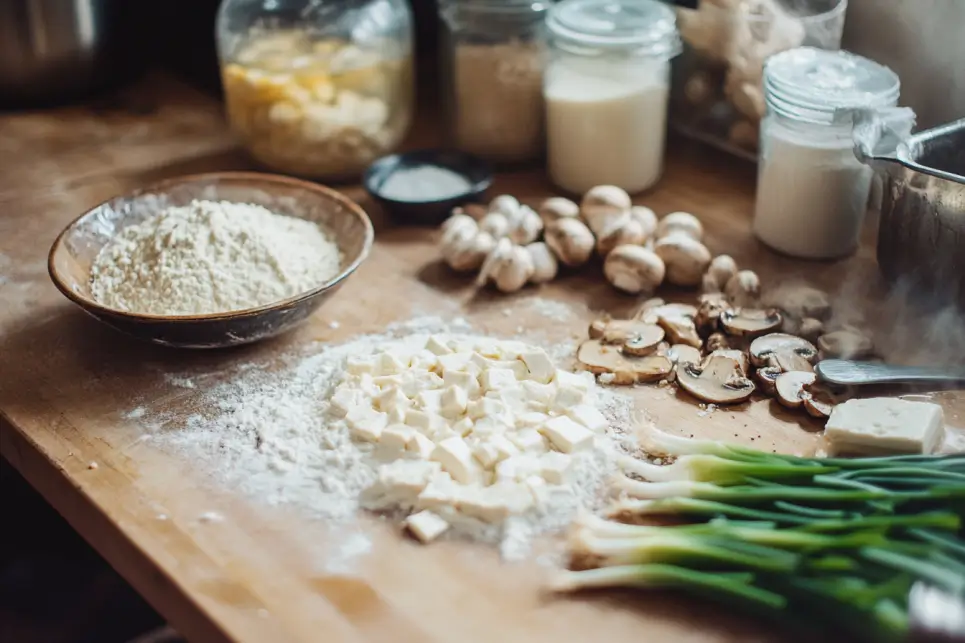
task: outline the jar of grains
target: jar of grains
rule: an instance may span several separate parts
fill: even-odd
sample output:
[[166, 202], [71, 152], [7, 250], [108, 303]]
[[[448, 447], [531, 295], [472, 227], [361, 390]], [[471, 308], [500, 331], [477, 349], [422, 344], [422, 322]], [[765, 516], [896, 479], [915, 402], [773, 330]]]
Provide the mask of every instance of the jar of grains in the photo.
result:
[[868, 202], [873, 170], [859, 161], [854, 152], [853, 122], [858, 114], [887, 121], [897, 128], [903, 120], [909, 132], [914, 118], [912, 110], [894, 108], [899, 97], [900, 84], [898, 76], [890, 69], [865, 58], [846, 52], [803, 47], [773, 55], [767, 62], [763, 71], [767, 113], [761, 124], [761, 148], [753, 229], [759, 238], [774, 249], [796, 257], [822, 259], [841, 257], [853, 251], [857, 245]]
[[637, 192], [652, 186], [660, 177], [662, 170], [670, 76], [670, 61], [680, 50], [673, 9], [655, 0], [564, 0], [552, 8], [547, 19], [548, 60], [544, 81], [544, 95], [546, 103], [548, 172], [552, 181], [565, 190], [580, 194], [599, 184], [615, 185], [629, 192]]
[[399, 146], [411, 123], [413, 106], [412, 17], [407, 0], [225, 0], [218, 11], [217, 34], [228, 120], [256, 161], [274, 170], [316, 179], [346, 180], [356, 178], [368, 164]]
[[441, 50], [443, 99], [451, 145], [463, 151], [503, 164], [521, 163], [541, 158], [544, 148], [542, 77], [542, 57], [537, 41], [550, 1], [544, 0], [439, 0], [442, 37]]

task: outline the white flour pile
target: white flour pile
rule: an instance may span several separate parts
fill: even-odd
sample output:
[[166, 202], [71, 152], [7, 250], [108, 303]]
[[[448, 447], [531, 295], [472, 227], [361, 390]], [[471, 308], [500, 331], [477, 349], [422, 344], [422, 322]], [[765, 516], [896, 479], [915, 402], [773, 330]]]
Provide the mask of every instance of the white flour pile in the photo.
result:
[[183, 315], [217, 313], [258, 307], [300, 294], [320, 285], [338, 273], [342, 261], [339, 250], [317, 225], [309, 221], [276, 214], [258, 205], [201, 200], [182, 207], [172, 207], [141, 223], [125, 229], [100, 252], [91, 269], [91, 288], [94, 299], [108, 307], [137, 313], [161, 315]]
[[[201, 402], [202, 413], [191, 417], [183, 427], [157, 434], [156, 441], [200, 463], [223, 483], [267, 504], [293, 504], [313, 515], [331, 521], [349, 520], [358, 512], [360, 493], [375, 481], [380, 462], [372, 446], [352, 439], [345, 423], [331, 420], [327, 399], [342, 377], [346, 358], [375, 354], [403, 337], [407, 342], [417, 335], [426, 340], [432, 333], [466, 337], [466, 322], [444, 323], [437, 319], [421, 319], [392, 327], [385, 334], [362, 337], [341, 346], [327, 347], [280, 373], [250, 368], [234, 381], [209, 391]], [[449, 534], [498, 544], [505, 559], [517, 559], [527, 554], [533, 536], [563, 529], [581, 508], [598, 509], [604, 504], [604, 481], [614, 469], [613, 455], [636, 450], [636, 442], [627, 432], [631, 422], [631, 401], [621, 396], [594, 388], [592, 400], [610, 422], [602, 446], [573, 462], [568, 493], [553, 494], [535, 509], [496, 525], [466, 519], [453, 524]]]

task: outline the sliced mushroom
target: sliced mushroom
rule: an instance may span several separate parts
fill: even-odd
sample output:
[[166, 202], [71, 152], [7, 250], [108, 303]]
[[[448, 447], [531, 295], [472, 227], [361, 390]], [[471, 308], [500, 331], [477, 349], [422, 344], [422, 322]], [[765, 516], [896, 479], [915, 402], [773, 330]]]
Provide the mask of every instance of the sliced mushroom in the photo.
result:
[[702, 337], [707, 337], [716, 332], [719, 328], [720, 314], [729, 308], [727, 302], [722, 298], [706, 298], [701, 303], [694, 318], [694, 323], [698, 334]]
[[782, 322], [782, 315], [775, 309], [736, 308], [738, 309], [728, 309], [720, 314], [720, 324], [728, 334], [741, 337], [757, 337], [772, 332], [780, 327]]
[[667, 353], [667, 357], [678, 367], [688, 364], [699, 364], [701, 361], [701, 353], [697, 348], [684, 344], [675, 344], [668, 349]]
[[[639, 306], [633, 314], [631, 318], [635, 319], [644, 320], [650, 310], [663, 306], [666, 304], [665, 300], [659, 297], [655, 297], [646, 300]], [[654, 320], [649, 323], [655, 323], [655, 318]]]
[[588, 334], [591, 339], [598, 339], [605, 344], [623, 344], [636, 336], [651, 337], [658, 336], [653, 342], [654, 346], [664, 338], [664, 332], [658, 325], [635, 320], [617, 320], [605, 318], [600, 318], [591, 323]]
[[676, 376], [679, 386], [698, 399], [715, 404], [731, 404], [741, 402], [749, 398], [755, 389], [754, 383], [745, 376], [739, 361], [725, 355], [712, 355], [701, 364], [689, 364], [677, 369]]
[[746, 375], [749, 373], [750, 367], [747, 355], [743, 351], [734, 349], [718, 349], [709, 354], [705, 359], [705, 361], [711, 359], [712, 357], [719, 356], [730, 358], [736, 360], [740, 366], [741, 371]]
[[705, 350], [708, 354], [718, 350], [730, 348], [730, 344], [726, 335], [720, 332], [717, 332], [710, 335], [705, 342]]
[[598, 375], [608, 373], [613, 375], [612, 383], [621, 385], [657, 381], [667, 376], [672, 370], [672, 364], [666, 356], [652, 355], [644, 357], [634, 357], [623, 354], [619, 347], [602, 344], [599, 340], [588, 340], [581, 344], [577, 353], [577, 359], [586, 370]]
[[623, 343], [623, 352], [628, 355], [639, 357], [650, 355], [656, 352], [657, 348], [663, 340], [665, 335], [664, 331], [660, 326], [635, 322], [638, 326], [636, 334], [626, 339]]
[[804, 387], [803, 402], [804, 409], [813, 417], [818, 418], [828, 418], [836, 404], [840, 402], [842, 397], [826, 383], [815, 382]]
[[[648, 323], [657, 323], [659, 317], [688, 317], [692, 319], [697, 314], [697, 309], [694, 305], [675, 303], [661, 303], [648, 306], [646, 301], [635, 317]], [[651, 302], [663, 301], [658, 299], [648, 300]]]
[[859, 359], [868, 357], [873, 353], [874, 345], [870, 338], [856, 330], [848, 328], [824, 334], [818, 340], [818, 345], [824, 357], [852, 359]]
[[776, 380], [775, 388], [779, 402], [783, 405], [789, 408], [798, 408], [802, 406], [805, 394], [805, 386], [812, 384], [815, 380], [816, 376], [812, 373], [796, 371], [782, 373]]
[[752, 364], [758, 367], [772, 366], [780, 368], [784, 372], [795, 371], [810, 372], [814, 371], [812, 365], [817, 356], [817, 349], [808, 341], [795, 336], [781, 333], [773, 333], [754, 339], [751, 343], [749, 351]]
[[694, 326], [694, 320], [697, 310], [694, 306], [685, 304], [663, 304], [638, 313], [638, 317], [648, 323], [657, 323], [665, 330], [668, 340], [675, 344], [686, 344], [699, 349], [703, 343]]
[[755, 375], [761, 389], [766, 395], [771, 396], [776, 395], [776, 382], [778, 378], [783, 372], [780, 367], [774, 366], [767, 366], [758, 368]]

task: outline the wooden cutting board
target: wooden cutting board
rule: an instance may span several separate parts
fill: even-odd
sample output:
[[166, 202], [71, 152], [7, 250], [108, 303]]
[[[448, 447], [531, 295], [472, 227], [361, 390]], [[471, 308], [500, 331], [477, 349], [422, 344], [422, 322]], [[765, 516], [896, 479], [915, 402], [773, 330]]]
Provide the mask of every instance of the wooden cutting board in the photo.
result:
[[[422, 547], [402, 538], [392, 524], [366, 516], [353, 526], [332, 527], [287, 507], [271, 507], [216, 484], [197, 463], [156, 448], [130, 410], [141, 406], [174, 411], [176, 424], [203, 393], [237, 365], [290, 352], [318, 350], [319, 342], [338, 342], [420, 314], [466, 317], [479, 333], [515, 336], [518, 328], [552, 342], [577, 342], [597, 312], [625, 313], [636, 303], [607, 286], [597, 264], [542, 288], [510, 296], [477, 294], [437, 263], [433, 231], [391, 227], [356, 186], [345, 190], [369, 209], [377, 225], [377, 242], [370, 259], [308, 324], [290, 335], [255, 346], [216, 352], [178, 352], [138, 343], [94, 322], [56, 293], [45, 273], [46, 252], [58, 231], [81, 211], [110, 196], [168, 176], [198, 171], [246, 168], [247, 162], [224, 131], [218, 104], [169, 79], [155, 76], [111, 106], [0, 116], [0, 448], [5, 456], [89, 542], [189, 639], [200, 641], [506, 641], [716, 642], [781, 639], [728, 613], [666, 594], [611, 593], [561, 600], [539, 591], [547, 569], [537, 563], [501, 564], [492, 548], [450, 541]], [[672, 138], [665, 180], [640, 200], [662, 214], [681, 209], [696, 213], [706, 223], [711, 251], [732, 253], [742, 265], [756, 269], [768, 285], [797, 276], [836, 292], [846, 273], [873, 280], [872, 252], [867, 245], [847, 263], [801, 264], [766, 252], [748, 233], [755, 169], [716, 153]], [[801, 453], [815, 448], [817, 425], [762, 398], [740, 408], [703, 413], [691, 399], [652, 386], [632, 390], [638, 407], [662, 428], [688, 435], [741, 441], [765, 449]], [[534, 203], [553, 193], [539, 171], [500, 175], [494, 188]], [[544, 314], [533, 298], [566, 302], [573, 312], [561, 319]], [[961, 398], [947, 395], [950, 422], [960, 422]], [[424, 145], [436, 139], [423, 130], [413, 140]], [[201, 383], [185, 389], [172, 374]], [[668, 297], [686, 300], [691, 294], [668, 292]]]

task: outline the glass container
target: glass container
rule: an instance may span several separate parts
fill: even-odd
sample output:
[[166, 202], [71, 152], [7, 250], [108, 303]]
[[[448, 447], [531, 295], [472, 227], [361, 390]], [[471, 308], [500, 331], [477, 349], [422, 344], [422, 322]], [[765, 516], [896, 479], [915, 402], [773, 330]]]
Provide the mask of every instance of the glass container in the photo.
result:
[[553, 7], [547, 20], [548, 61], [544, 81], [547, 121], [547, 163], [549, 176], [556, 185], [571, 193], [582, 194], [594, 186], [604, 184], [615, 185], [632, 193], [650, 188], [662, 174], [668, 97], [670, 89], [670, 60], [681, 50], [673, 10], [656, 0], [565, 0]]
[[315, 179], [354, 180], [375, 159], [395, 149], [402, 141], [412, 121], [414, 91], [412, 60], [412, 16], [407, 0], [225, 0], [218, 11], [217, 38], [228, 119], [232, 128], [256, 161], [274, 171]]
[[900, 89], [899, 79], [893, 71], [865, 58], [843, 51], [832, 52], [813, 48], [799, 48], [772, 56], [765, 66], [764, 79], [767, 114], [761, 125], [761, 148], [753, 230], [762, 241], [782, 253], [802, 258], [829, 259], [847, 255], [856, 248], [867, 207], [873, 175], [872, 169], [861, 163], [854, 151], [853, 124], [857, 115], [885, 120], [914, 119], [909, 110], [895, 109]]
[[765, 113], [763, 74], [765, 60], [773, 54], [801, 46], [807, 46], [830, 50], [839, 50], [848, 0], [702, 0], [697, 9], [678, 9], [678, 22], [685, 52], [674, 63], [670, 121], [673, 127], [685, 134], [712, 144], [750, 160], [757, 159], [759, 124]]
[[540, 159], [544, 151], [544, 109], [542, 91], [543, 62], [538, 41], [546, 12], [552, 3], [548, 0], [440, 0], [442, 93], [449, 144], [462, 151], [479, 156], [497, 164], [518, 164]]

